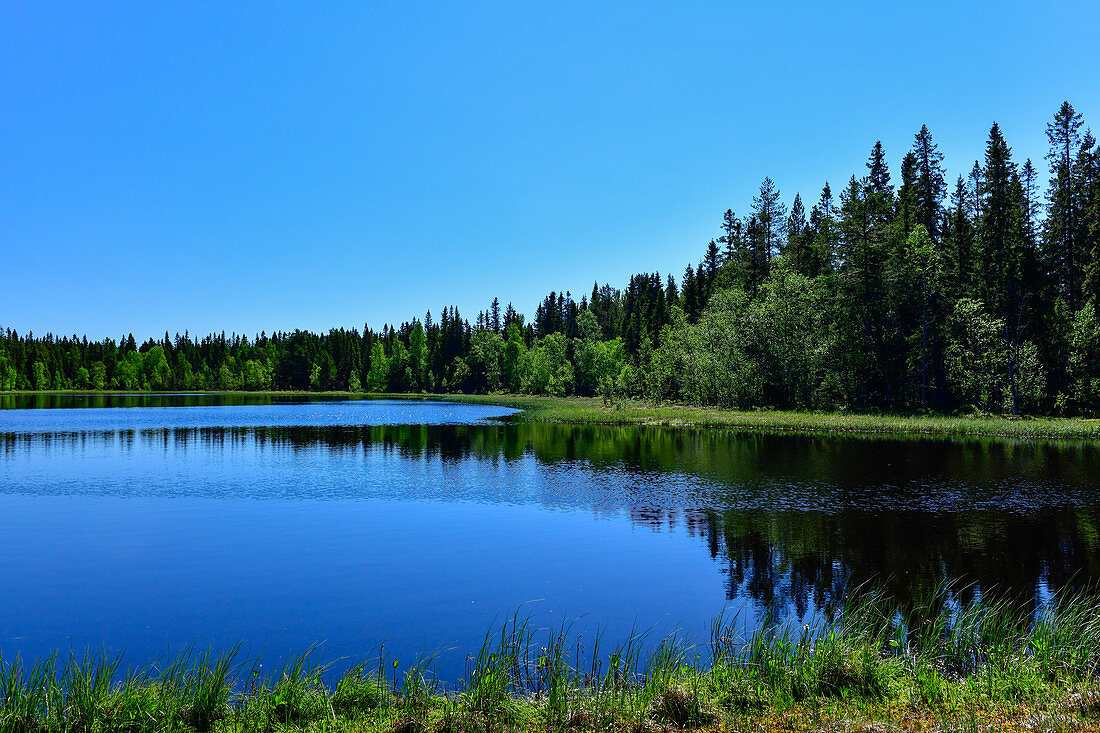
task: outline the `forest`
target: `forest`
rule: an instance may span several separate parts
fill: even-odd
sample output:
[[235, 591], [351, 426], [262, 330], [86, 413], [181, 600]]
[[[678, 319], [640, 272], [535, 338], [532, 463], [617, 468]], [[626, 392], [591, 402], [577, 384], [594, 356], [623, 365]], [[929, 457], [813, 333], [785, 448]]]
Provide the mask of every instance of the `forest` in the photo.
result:
[[471, 321], [451, 305], [394, 327], [262, 333], [257, 336], [176, 334], [138, 344], [132, 335], [101, 341], [0, 329], [0, 390], [342, 390], [377, 393], [509, 393], [600, 396], [611, 405], [628, 398], [723, 407], [894, 412], [983, 412], [1003, 414], [1094, 414], [1100, 407], [1100, 147], [1073, 107], [1065, 101], [1046, 127], [1049, 149], [1043, 174], [1030, 159], [1019, 164], [996, 122], [990, 128], [983, 158], [949, 184], [942, 154], [926, 125], [917, 132], [894, 180], [882, 143], [874, 143], [864, 168], [836, 190], [827, 182], [812, 203], [796, 194], [787, 206], [776, 183], [766, 177], [743, 215], [726, 210], [700, 261], [680, 274], [638, 273], [621, 289], [595, 283], [590, 293], [550, 292], [529, 319], [496, 299]]

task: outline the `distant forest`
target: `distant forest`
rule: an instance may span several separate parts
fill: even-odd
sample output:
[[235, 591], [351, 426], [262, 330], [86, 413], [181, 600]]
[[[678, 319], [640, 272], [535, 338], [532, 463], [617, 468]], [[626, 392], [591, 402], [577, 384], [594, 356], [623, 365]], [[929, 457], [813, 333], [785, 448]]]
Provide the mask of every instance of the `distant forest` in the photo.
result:
[[262, 333], [255, 337], [187, 334], [139, 343], [131, 335], [102, 341], [0, 330], [0, 389], [243, 390], [324, 390], [598, 395], [613, 404], [627, 397], [727, 407], [1018, 413], [1091, 414], [1100, 409], [1100, 146], [1067, 101], [1047, 126], [1046, 186], [1032, 160], [1016, 163], [997, 123], [990, 129], [983, 159], [949, 185], [941, 154], [927, 127], [920, 128], [893, 181], [882, 144], [872, 147], [865, 169], [836, 191], [827, 183], [810, 207], [796, 194], [788, 207], [772, 179], [766, 177], [745, 216], [728, 209], [721, 218], [721, 234], [707, 243], [702, 260], [679, 276], [638, 273], [620, 290], [605, 284], [580, 297], [551, 291], [530, 319], [496, 301], [470, 321], [452, 305], [394, 328]]

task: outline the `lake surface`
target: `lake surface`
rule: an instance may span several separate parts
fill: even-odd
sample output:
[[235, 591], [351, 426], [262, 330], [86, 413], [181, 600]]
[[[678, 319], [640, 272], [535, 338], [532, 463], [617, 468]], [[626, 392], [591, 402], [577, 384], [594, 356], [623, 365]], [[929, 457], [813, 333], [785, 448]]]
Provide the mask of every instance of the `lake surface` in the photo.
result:
[[608, 640], [622, 641], [635, 629], [648, 629], [653, 644], [674, 629], [705, 640], [713, 616], [736, 613], [747, 627], [767, 613], [806, 620], [843, 597], [846, 587], [870, 580], [903, 599], [926, 594], [947, 577], [1043, 598], [1053, 588], [1100, 580], [1100, 448], [1094, 443], [917, 440], [757, 435], [714, 429], [544, 425], [509, 422], [507, 408], [434, 402], [193, 396], [0, 397], [0, 653], [6, 658], [106, 647], [143, 662], [193, 643], [226, 647], [240, 641], [272, 664], [317, 642], [323, 659], [371, 659], [381, 646], [404, 664], [423, 652], [437, 653], [436, 672], [455, 680], [489, 628], [518, 611], [541, 626], [571, 623], [571, 634], [589, 639], [599, 626]]

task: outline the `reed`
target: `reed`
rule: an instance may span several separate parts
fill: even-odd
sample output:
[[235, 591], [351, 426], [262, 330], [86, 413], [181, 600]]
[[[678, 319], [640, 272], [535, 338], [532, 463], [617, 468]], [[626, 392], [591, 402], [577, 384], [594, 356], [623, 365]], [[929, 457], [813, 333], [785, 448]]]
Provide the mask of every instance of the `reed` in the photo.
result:
[[242, 659], [238, 647], [222, 653], [189, 649], [164, 664], [129, 669], [120, 657], [102, 653], [50, 657], [31, 664], [0, 659], [0, 730], [4, 733], [60, 733], [192, 731], [555, 731], [574, 730], [643, 732], [669, 728], [778, 730], [782, 726], [850, 730], [879, 721], [899, 725], [920, 721], [921, 730], [996, 729], [1092, 730], [1100, 728], [1100, 698], [1095, 685], [1100, 657], [1100, 594], [1091, 589], [1061, 593], [1038, 608], [1035, 603], [986, 593], [964, 603], [958, 589], [945, 586], [925, 600], [903, 606], [870, 589], [856, 589], [840, 609], [825, 610], [810, 624], [768, 620], [745, 634], [736, 616], [716, 618], [703, 644], [675, 634], [650, 644], [646, 633], [635, 630], [626, 640], [610, 646], [600, 633], [586, 645], [572, 641], [570, 627], [538, 628], [518, 612], [487, 633], [480, 648], [469, 655], [464, 679], [444, 685], [430, 674], [433, 657], [425, 654], [402, 670], [381, 651], [376, 662], [356, 664], [330, 685], [331, 670], [310, 648], [265, 677], [256, 659]]

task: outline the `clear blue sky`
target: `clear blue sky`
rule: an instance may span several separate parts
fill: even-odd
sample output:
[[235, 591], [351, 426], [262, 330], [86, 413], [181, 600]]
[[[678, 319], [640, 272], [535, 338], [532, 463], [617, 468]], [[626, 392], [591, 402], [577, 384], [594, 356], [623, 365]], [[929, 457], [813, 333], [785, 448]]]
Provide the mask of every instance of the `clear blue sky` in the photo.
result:
[[826, 179], [838, 187], [862, 167], [873, 141], [883, 140], [894, 174], [919, 125], [927, 122], [953, 176], [970, 168], [996, 118], [1020, 161], [1030, 155], [1046, 174], [1044, 125], [1067, 97], [1094, 127], [1100, 127], [1100, 13], [1094, 3], [994, 2], [842, 5], [831, 3], [552, 3], [378, 2], [345, 5], [297, 3], [8, 3], [0, 29], [0, 324], [25, 331], [113, 336], [272, 330], [394, 324], [453, 303], [470, 319], [495, 296], [529, 314], [550, 289], [588, 292], [595, 277], [620, 287], [632, 271], [674, 272], [699, 259], [727, 207], [744, 214], [763, 175], [772, 176], [788, 204], [796, 191], [813, 201]]

